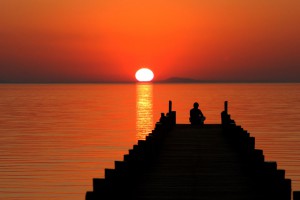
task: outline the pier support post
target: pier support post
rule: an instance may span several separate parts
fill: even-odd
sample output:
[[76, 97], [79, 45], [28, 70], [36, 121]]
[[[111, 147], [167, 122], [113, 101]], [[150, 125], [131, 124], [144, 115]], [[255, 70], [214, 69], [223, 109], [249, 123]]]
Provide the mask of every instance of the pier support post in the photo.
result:
[[169, 104], [169, 110], [168, 114], [169, 120], [170, 125], [172, 126], [176, 125], [176, 111], [172, 111], [172, 102], [170, 99]]
[[172, 102], [173, 101], [169, 100], [169, 113], [173, 112], [172, 111]]
[[224, 110], [227, 115], [228, 113], [228, 101], [225, 101], [224, 104]]
[[225, 101], [224, 104], [224, 109], [221, 113], [221, 124], [224, 125], [235, 124], [235, 121], [231, 119], [230, 115], [228, 113], [228, 101]]

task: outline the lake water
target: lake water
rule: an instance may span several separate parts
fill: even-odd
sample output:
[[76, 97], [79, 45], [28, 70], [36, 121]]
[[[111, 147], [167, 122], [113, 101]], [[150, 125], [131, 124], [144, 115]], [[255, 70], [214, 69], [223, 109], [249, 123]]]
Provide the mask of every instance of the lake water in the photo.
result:
[[292, 179], [292, 190], [300, 190], [300, 84], [61, 84], [46, 84], [42, 85], [34, 84], [1, 84], [0, 89], [0, 199], [13, 200], [36, 200], [41, 199], [54, 200], [81, 200], [85, 198], [85, 192], [92, 189], [92, 178], [103, 178], [104, 168], [114, 168], [114, 160], [123, 160], [123, 156], [139, 139], [143, 139], [154, 128], [154, 124], [159, 120], [161, 112], [168, 112], [168, 101], [172, 100], [177, 116], [177, 123], [188, 123], [189, 111], [195, 101], [199, 102], [200, 107], [207, 118], [206, 123], [220, 123], [220, 114], [223, 109], [224, 101], [229, 101], [229, 112], [234, 120], [256, 138], [256, 149], [264, 149], [264, 154], [267, 161], [276, 161], [279, 169], [286, 169], [286, 178]]

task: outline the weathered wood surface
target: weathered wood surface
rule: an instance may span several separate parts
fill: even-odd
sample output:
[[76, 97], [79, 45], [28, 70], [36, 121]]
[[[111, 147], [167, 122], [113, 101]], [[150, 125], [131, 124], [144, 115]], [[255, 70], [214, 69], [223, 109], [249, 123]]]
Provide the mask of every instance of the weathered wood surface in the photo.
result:
[[210, 200], [217, 199], [237, 199], [255, 199], [256, 196], [252, 181], [248, 174], [244, 172], [244, 166], [241, 164], [238, 153], [231, 147], [229, 143], [224, 137], [220, 125], [207, 125], [197, 128], [193, 128], [189, 125], [177, 125], [168, 135], [165, 141], [157, 161], [153, 166], [153, 169], [146, 173], [141, 179], [134, 194], [136, 195], [136, 199], [204, 199]]
[[[140, 140], [124, 157], [123, 161], [115, 161], [115, 169], [105, 169], [105, 178], [93, 178], [93, 191], [86, 192], [86, 200], [115, 199], [146, 200], [192, 200], [196, 199], [203, 200], [291, 200], [291, 180], [285, 178], [285, 170], [277, 169], [277, 163], [264, 161], [263, 150], [255, 149], [255, 138], [250, 136], [241, 126], [237, 126], [228, 113], [227, 101], [224, 105], [224, 110], [221, 114], [221, 124], [207, 124], [196, 127], [189, 124], [176, 124], [176, 111], [172, 111], [172, 103], [169, 101], [169, 111], [166, 115], [162, 114], [160, 121], [156, 124], [155, 128], [144, 140]], [[294, 195], [294, 200], [300, 200], [300, 192], [296, 191]]]
[[253, 199], [271, 199], [272, 194], [268, 190], [268, 186], [260, 189], [259, 184], [250, 171], [247, 164], [241, 156], [232, 145], [229, 139], [224, 134], [220, 125], [205, 125], [202, 127], [192, 127], [189, 125], [176, 125], [174, 129], [169, 133], [165, 140], [159, 156], [152, 169], [145, 173], [140, 179], [134, 192], [134, 199], [199, 199], [203, 200], [238, 199], [242, 200]]
[[[146, 154], [142, 153], [134, 153], [138, 146], [129, 151], [129, 154], [124, 156], [124, 160], [120, 164], [126, 164], [128, 168], [118, 169], [106, 169], [106, 175], [105, 179], [96, 180], [93, 193], [87, 194], [87, 199], [111, 199], [123, 197], [130, 199], [150, 200], [183, 199], [217, 200], [222, 199], [238, 200], [239, 199], [246, 200], [250, 199], [261, 200], [273, 199], [290, 200], [290, 180], [284, 178], [284, 170], [277, 170], [276, 163], [269, 163], [264, 161], [263, 151], [254, 149], [254, 141], [247, 132], [240, 127], [234, 125], [227, 130], [216, 124], [208, 124], [201, 127], [193, 127], [187, 124], [177, 124], [169, 131], [157, 131], [156, 135], [163, 135], [156, 146], [160, 147], [151, 159], [134, 159], [139, 157], [144, 158]], [[99, 180], [101, 187], [96, 186]], [[136, 157], [130, 159], [131, 154]], [[126, 176], [122, 171], [126, 171]]]

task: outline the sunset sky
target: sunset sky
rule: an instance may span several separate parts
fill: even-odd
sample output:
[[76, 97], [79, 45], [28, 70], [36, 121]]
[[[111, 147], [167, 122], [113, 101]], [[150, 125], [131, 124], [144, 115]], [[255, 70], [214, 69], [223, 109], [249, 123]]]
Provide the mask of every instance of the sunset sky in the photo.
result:
[[172, 77], [183, 77], [203, 80], [230, 81], [300, 81], [300, 0], [154, 0], [6, 0], [0, 0], [0, 82], [91, 82], [114, 81], [135, 81], [135, 72], [142, 67], [147, 67], [153, 70], [155, 76], [154, 80], [160, 80]]

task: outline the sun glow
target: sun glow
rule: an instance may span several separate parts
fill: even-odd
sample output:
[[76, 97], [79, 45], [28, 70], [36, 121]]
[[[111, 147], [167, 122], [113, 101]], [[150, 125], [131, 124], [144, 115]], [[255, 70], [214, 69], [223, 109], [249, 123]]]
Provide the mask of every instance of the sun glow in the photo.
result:
[[153, 80], [154, 76], [154, 74], [150, 69], [146, 68], [143, 68], [139, 69], [135, 74], [135, 78], [136, 76], [137, 81], [142, 82], [148, 82]]

